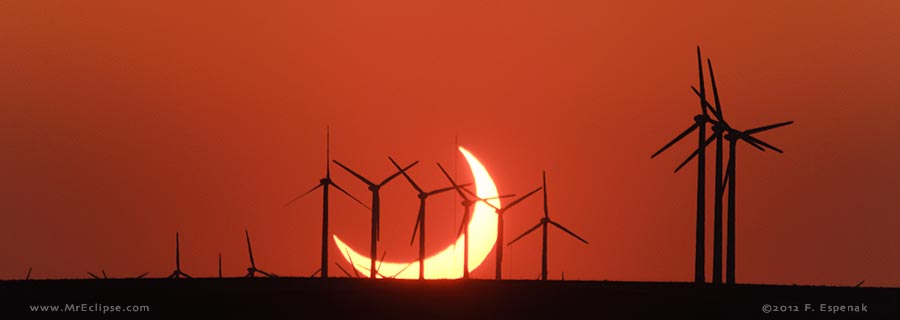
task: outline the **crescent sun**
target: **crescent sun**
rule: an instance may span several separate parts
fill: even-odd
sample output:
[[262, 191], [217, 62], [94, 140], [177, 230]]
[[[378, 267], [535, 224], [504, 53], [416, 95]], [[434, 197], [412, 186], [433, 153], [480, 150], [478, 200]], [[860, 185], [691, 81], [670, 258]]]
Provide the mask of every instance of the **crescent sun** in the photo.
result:
[[[470, 238], [469, 245], [469, 271], [476, 269], [485, 259], [495, 244], [497, 237], [497, 217], [494, 209], [482, 202], [477, 202], [474, 207], [468, 228]], [[425, 258], [426, 269], [425, 274], [425, 279], [455, 279], [463, 277], [463, 249], [465, 238], [461, 235], [455, 242], [434, 255]], [[490, 198], [498, 196], [498, 192], [493, 180], [485, 168], [476, 157], [462, 147], [458, 148], [466, 159], [475, 181], [476, 193], [479, 198]], [[419, 279], [418, 260], [411, 262], [393, 262], [385, 261], [381, 263], [379, 274], [389, 276], [396, 274], [396, 278], [405, 279]], [[344, 259], [360, 272], [368, 274], [371, 258], [359, 253], [341, 240], [335, 233], [332, 237]], [[499, 199], [486, 200], [498, 208], [502, 208]]]

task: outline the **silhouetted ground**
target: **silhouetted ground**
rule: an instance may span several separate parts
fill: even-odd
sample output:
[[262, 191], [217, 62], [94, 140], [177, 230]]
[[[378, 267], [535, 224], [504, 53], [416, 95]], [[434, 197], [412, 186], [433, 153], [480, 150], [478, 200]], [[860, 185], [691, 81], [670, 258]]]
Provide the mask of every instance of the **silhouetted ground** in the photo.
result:
[[[191, 317], [199, 319], [232, 318], [246, 315], [285, 319], [342, 318], [398, 319], [403, 318], [444, 319], [539, 319], [580, 318], [601, 319], [666, 318], [689, 319], [709, 318], [726, 319], [840, 319], [849, 318], [900, 319], [899, 288], [867, 288], [757, 285], [720, 286], [671, 283], [584, 281], [530, 281], [454, 280], [436, 281], [347, 279], [341, 278], [327, 280], [302, 278], [258, 279], [227, 278], [223, 279], [136, 279], [0, 281], [0, 319], [45, 318], [73, 318], [110, 319]], [[151, 311], [138, 313], [120, 312], [103, 314], [99, 312], [31, 312], [30, 305], [58, 305], [63, 309], [66, 304], [100, 307], [147, 305]], [[865, 307], [866, 311], [839, 311], [835, 314], [820, 310], [821, 305]], [[775, 308], [786, 306], [797, 311], [763, 313], [766, 304]]]

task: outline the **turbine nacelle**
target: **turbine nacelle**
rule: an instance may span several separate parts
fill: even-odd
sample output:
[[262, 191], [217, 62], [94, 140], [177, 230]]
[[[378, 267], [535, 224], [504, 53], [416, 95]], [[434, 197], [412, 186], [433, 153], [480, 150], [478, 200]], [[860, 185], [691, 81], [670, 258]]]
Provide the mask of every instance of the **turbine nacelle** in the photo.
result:
[[744, 135], [741, 133], [735, 132], [731, 132], [729, 133], [724, 135], [724, 138], [727, 140], [731, 141], [735, 141], [742, 138]]
[[712, 130], [717, 133], [731, 130], [731, 129], [726, 123], [720, 122], [714, 122], [712, 126]]

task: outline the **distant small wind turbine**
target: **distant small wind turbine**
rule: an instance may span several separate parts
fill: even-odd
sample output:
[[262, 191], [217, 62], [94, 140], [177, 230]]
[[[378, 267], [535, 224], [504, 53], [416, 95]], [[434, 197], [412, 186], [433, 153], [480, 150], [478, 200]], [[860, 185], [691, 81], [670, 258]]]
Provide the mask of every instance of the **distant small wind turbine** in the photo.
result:
[[[542, 187], [539, 187], [534, 190], [526, 194], [518, 199], [513, 201], [509, 204], [500, 208], [498, 208], [492, 204], [486, 201], [484, 202], [494, 209], [498, 218], [498, 224], [497, 239], [495, 248], [496, 252], [495, 255], [496, 259], [495, 268], [496, 266], [495, 275], [495, 279], [501, 281], [502, 277], [503, 241], [504, 237], [504, 213], [516, 205], [542, 189]], [[464, 188], [465, 191], [474, 196], [474, 193]]]
[[275, 278], [279, 277], [275, 274], [266, 272], [257, 268], [256, 267], [252, 251], [252, 248], [248, 232], [245, 228], [245, 234], [248, 248], [248, 252], [251, 266], [247, 268], [248, 274], [244, 277], [250, 278], [254, 278], [257, 272], [271, 278]]
[[180, 245], [179, 234], [180, 233], [176, 232], [176, 268], [171, 275], [166, 278], [173, 279], [182, 278], [190, 278], [192, 277], [183, 272], [180, 267]]
[[544, 203], [543, 201], [544, 216], [539, 223], [522, 234], [510, 242], [508, 245], [510, 245], [542, 226], [543, 231], [542, 238], [542, 263], [541, 280], [547, 280], [548, 276], [548, 260], [547, 262], [548, 254], [548, 225], [552, 225], [574, 237], [585, 244], [589, 244], [587, 241], [558, 223], [550, 219], [547, 201], [547, 194], [546, 175], [544, 171], [543, 176], [543, 193]]

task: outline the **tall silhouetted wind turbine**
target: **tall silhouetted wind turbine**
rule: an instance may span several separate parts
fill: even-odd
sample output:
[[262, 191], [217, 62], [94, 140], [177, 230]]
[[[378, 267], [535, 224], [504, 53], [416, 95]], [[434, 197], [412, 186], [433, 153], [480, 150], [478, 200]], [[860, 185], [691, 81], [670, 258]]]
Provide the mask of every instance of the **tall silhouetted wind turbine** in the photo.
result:
[[248, 252], [251, 266], [247, 268], [248, 272], [246, 276], [248, 278], [253, 278], [257, 272], [271, 278], [279, 277], [275, 274], [266, 272], [257, 268], [256, 269], [254, 258], [252, 252], [252, 248], [248, 232], [245, 228], [245, 235], [248, 248]]
[[[495, 245], [496, 253], [495, 251], [496, 262], [495, 279], [499, 281], [502, 277], [502, 267], [504, 232], [504, 214], [505, 212], [524, 200], [542, 189], [542, 187], [539, 187], [516, 200], [513, 201], [508, 205], [498, 208], [486, 201], [484, 202], [494, 209], [498, 217], [498, 225], [496, 247]], [[463, 189], [473, 195], [475, 195], [467, 189]]]
[[187, 278], [191, 278], [189, 275], [181, 271], [180, 266], [180, 246], [179, 235], [177, 231], [176, 233], [176, 268], [173, 272], [168, 278], [172, 279], [173, 278], [180, 278], [182, 277]]
[[537, 229], [538, 227], [542, 227], [542, 263], [541, 280], [547, 280], [548, 276], [548, 225], [552, 225], [574, 237], [585, 244], [590, 244], [585, 240], [560, 224], [550, 219], [549, 214], [547, 198], [546, 172], [542, 173], [543, 187], [543, 204], [544, 216], [539, 223], [510, 242], [508, 245], [510, 245]]
[[418, 256], [419, 262], [419, 279], [423, 281], [425, 272], [424, 262], [425, 258], [425, 239], [426, 241], [425, 224], [426, 200], [431, 196], [455, 189], [453, 186], [434, 190], [427, 192], [422, 189], [397, 163], [393, 158], [389, 157], [389, 159], [397, 169], [401, 171], [402, 174], [412, 187], [418, 192], [419, 206], [417, 218], [411, 238], [410, 245], [414, 242], [418, 231], [419, 237], [419, 251]]
[[508, 195], [504, 195], [488, 198], [478, 198], [477, 196], [473, 199], [469, 198], [463, 191], [464, 187], [458, 185], [450, 176], [440, 163], [436, 163], [445, 176], [452, 184], [452, 189], [456, 189], [459, 196], [463, 199], [462, 204], [464, 208], [464, 213], [462, 222], [457, 237], [464, 234], [464, 247], [463, 270], [463, 279], [469, 279], [469, 269], [468, 265], [469, 255], [469, 245], [470, 239], [468, 232], [468, 225], [472, 212], [472, 206], [479, 201], [483, 201], [487, 204], [487, 200], [511, 197], [515, 196], [514, 194]]
[[336, 160], [332, 160], [334, 162], [360, 180], [368, 185], [368, 189], [372, 192], [372, 204], [371, 249], [371, 255], [370, 278], [375, 280], [376, 276], [375, 259], [377, 255], [377, 243], [380, 239], [380, 196], [379, 192], [382, 187], [405, 171], [417, 164], [418, 160], [388, 177], [377, 184], [367, 179]]
[[[695, 282], [700, 283], [705, 282], [705, 187], [706, 183], [705, 172], [705, 166], [706, 160], [705, 149], [701, 147], [698, 159], [696, 205], [697, 210], [696, 217], [695, 270]], [[698, 129], [698, 147], [705, 145], [706, 135], [706, 124], [712, 121], [709, 115], [707, 104], [700, 103], [701, 113], [694, 116], [694, 124], [676, 137], [651, 156], [651, 160], [679, 141], [694, 131]], [[697, 53], [700, 89], [699, 95], [705, 100], [705, 88], [700, 51], [699, 46], [697, 46]], [[721, 153], [719, 153], [717, 159], [717, 164], [721, 164]], [[711, 109], [714, 115], [718, 115], [716, 109]]]
[[342, 188], [331, 179], [330, 170], [330, 129], [326, 128], [326, 176], [320, 180], [319, 184], [288, 202], [285, 206], [289, 206], [296, 201], [319, 188], [323, 188], [322, 216], [321, 257], [320, 271], [323, 279], [328, 279], [328, 247], [330, 234], [329, 229], [329, 187], [333, 186], [340, 191], [351, 198], [364, 207], [369, 208], [358, 199]]
[[[711, 120], [713, 124], [714, 136], [707, 140], [677, 168], [676, 172], [688, 162], [703, 151], [713, 138], [717, 141], [716, 180], [716, 212], [714, 232], [714, 283], [721, 283], [721, 272], [715, 272], [721, 269], [721, 236], [722, 232], [721, 213], [725, 187], [728, 186], [728, 236], [726, 264], [726, 282], [733, 285], [735, 281], [734, 271], [735, 259], [735, 178], [736, 148], [738, 140], [743, 140], [752, 146], [762, 151], [767, 148], [782, 154], [782, 150], [751, 135], [792, 124], [793, 121], [783, 122], [742, 131], [733, 128], [724, 119], [718, 93], [711, 62], [708, 58], [708, 62], [714, 97], [715, 107], [711, 106], [703, 94], [694, 88], [694, 92], [700, 97], [702, 105], [711, 110], [715, 110], [719, 121]], [[723, 138], [729, 141], [729, 160], [724, 176], [722, 172], [721, 142]]]

